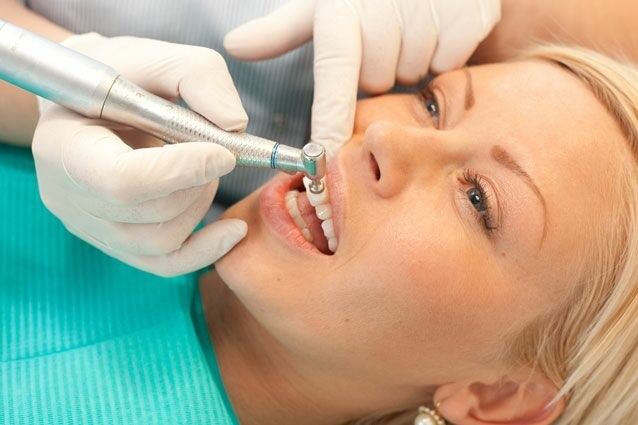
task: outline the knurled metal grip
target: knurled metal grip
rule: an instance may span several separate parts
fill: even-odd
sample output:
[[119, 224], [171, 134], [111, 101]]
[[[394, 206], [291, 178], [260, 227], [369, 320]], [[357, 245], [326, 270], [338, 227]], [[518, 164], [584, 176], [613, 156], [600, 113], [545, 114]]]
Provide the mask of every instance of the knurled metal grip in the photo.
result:
[[101, 113], [101, 118], [126, 124], [143, 130], [169, 143], [175, 143], [199, 141], [208, 141], [221, 145], [235, 154], [239, 166], [274, 168], [288, 172], [306, 171], [299, 150], [256, 136], [245, 133], [226, 132], [196, 113], [145, 91], [127, 80], [117, 79], [110, 90]]

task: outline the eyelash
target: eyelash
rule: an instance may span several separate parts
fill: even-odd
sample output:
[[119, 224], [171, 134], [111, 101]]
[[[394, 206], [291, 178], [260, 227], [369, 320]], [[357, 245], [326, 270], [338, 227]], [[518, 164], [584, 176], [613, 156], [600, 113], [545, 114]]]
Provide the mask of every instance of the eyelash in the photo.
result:
[[473, 190], [477, 191], [484, 207], [483, 211], [478, 211], [470, 200], [470, 206], [471, 206], [475, 216], [479, 222], [489, 234], [490, 234], [498, 230], [498, 225], [494, 223], [494, 218], [490, 200], [485, 184], [483, 181], [483, 177], [474, 171], [469, 169], [468, 169], [463, 172], [463, 179], [466, 185], [471, 185], [472, 187], [467, 190], [460, 190], [469, 201], [470, 194]]

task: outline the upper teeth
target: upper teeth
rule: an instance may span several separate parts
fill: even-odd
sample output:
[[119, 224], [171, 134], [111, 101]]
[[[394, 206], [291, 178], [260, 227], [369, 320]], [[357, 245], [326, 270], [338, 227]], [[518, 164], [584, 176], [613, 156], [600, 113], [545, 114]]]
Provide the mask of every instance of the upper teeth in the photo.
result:
[[326, 185], [324, 181], [324, 190], [318, 194], [313, 193], [310, 189], [311, 180], [304, 176], [303, 181], [306, 191], [306, 195], [308, 198], [310, 203], [315, 209], [316, 215], [322, 222], [321, 226], [328, 241], [328, 247], [331, 252], [335, 252], [338, 246], [338, 242], [334, 230], [334, 225], [332, 217], [332, 210], [329, 201]]
[[287, 208], [293, 220], [301, 231], [304, 237], [307, 241], [312, 242], [313, 238], [309, 230], [307, 225], [302, 217], [297, 204], [297, 197], [299, 193], [298, 191], [294, 190], [286, 193], [285, 200]]
[[321, 220], [327, 220], [331, 218], [332, 218], [332, 210], [330, 205], [328, 204], [324, 204], [322, 205], [317, 205], [315, 209], [317, 217]]
[[336, 237], [335, 236], [334, 228], [333, 221], [334, 220], [326, 220], [322, 222], [321, 226], [323, 230], [324, 234], [328, 239]]
[[311, 205], [315, 208], [320, 205], [328, 205], [329, 200], [327, 191], [325, 188], [326, 186], [324, 182], [324, 190], [320, 193], [313, 193], [310, 189], [311, 180], [304, 176], [303, 181], [304, 185], [306, 188], [306, 194]]

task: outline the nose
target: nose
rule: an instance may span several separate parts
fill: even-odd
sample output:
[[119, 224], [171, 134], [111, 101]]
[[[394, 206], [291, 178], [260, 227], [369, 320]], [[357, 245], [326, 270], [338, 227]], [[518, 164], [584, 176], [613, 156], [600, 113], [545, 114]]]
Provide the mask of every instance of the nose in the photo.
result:
[[431, 128], [408, 127], [388, 121], [378, 121], [369, 125], [363, 137], [363, 155], [371, 170], [371, 186], [378, 196], [388, 198], [395, 196], [411, 184], [428, 185], [433, 179], [440, 178], [442, 172], [461, 159], [458, 143], [454, 142], [453, 137], [441, 131]]

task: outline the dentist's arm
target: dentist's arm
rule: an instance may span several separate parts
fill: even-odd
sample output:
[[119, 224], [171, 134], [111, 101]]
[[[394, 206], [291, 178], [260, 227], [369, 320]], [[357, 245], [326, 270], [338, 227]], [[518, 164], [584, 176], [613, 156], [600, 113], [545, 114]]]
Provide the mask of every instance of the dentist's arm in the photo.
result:
[[323, 144], [331, 154], [351, 136], [358, 88], [374, 94], [389, 90], [395, 83], [414, 84], [430, 71], [441, 72], [462, 66], [500, 18], [500, 0], [294, 0], [271, 14], [238, 27], [226, 36], [225, 47], [233, 55], [244, 60], [260, 60], [280, 55], [313, 39], [315, 56], [314, 69], [315, 85], [312, 118], [312, 140]]
[[622, 59], [628, 59], [638, 63], [638, 33], [636, 26], [638, 19], [638, 1], [634, 0], [502, 0], [502, 19], [489, 36], [479, 47], [471, 60], [475, 63], [498, 62], [515, 56], [524, 48], [534, 42], [559, 42], [583, 46]]
[[[195, 142], [164, 146], [158, 140], [123, 126], [84, 117], [44, 100], [40, 100], [39, 115], [31, 100], [25, 100], [24, 117], [16, 116], [11, 103], [26, 99], [20, 91], [4, 91], [13, 98], [0, 109], [0, 118], [5, 124], [16, 118], [19, 124], [6, 127], [25, 141], [33, 134], [32, 148], [41, 199], [48, 209], [59, 218], [70, 232], [109, 255], [137, 268], [164, 276], [187, 273], [207, 266], [218, 260], [247, 234], [246, 223], [240, 220], [219, 220], [193, 232], [208, 210], [216, 193], [220, 177], [235, 168], [235, 155], [219, 145], [203, 142]], [[106, 38], [94, 33], [67, 37], [39, 18], [10, 2], [14, 15], [4, 14], [7, 20], [57, 40], [64, 38], [63, 44], [110, 66], [132, 82], [157, 95], [170, 99], [183, 99], [190, 108], [225, 130], [238, 131], [245, 129], [248, 120], [223, 58], [218, 53], [206, 48], [168, 43], [157, 40], [128, 37]]]
[[[30, 146], [38, 116], [38, 112], [36, 99], [33, 95], [4, 82], [0, 81], [0, 141], [26, 146]], [[67, 30], [34, 13], [25, 7], [17, 0], [0, 0], [0, 19], [13, 23], [55, 41], [61, 41], [72, 34]]]

